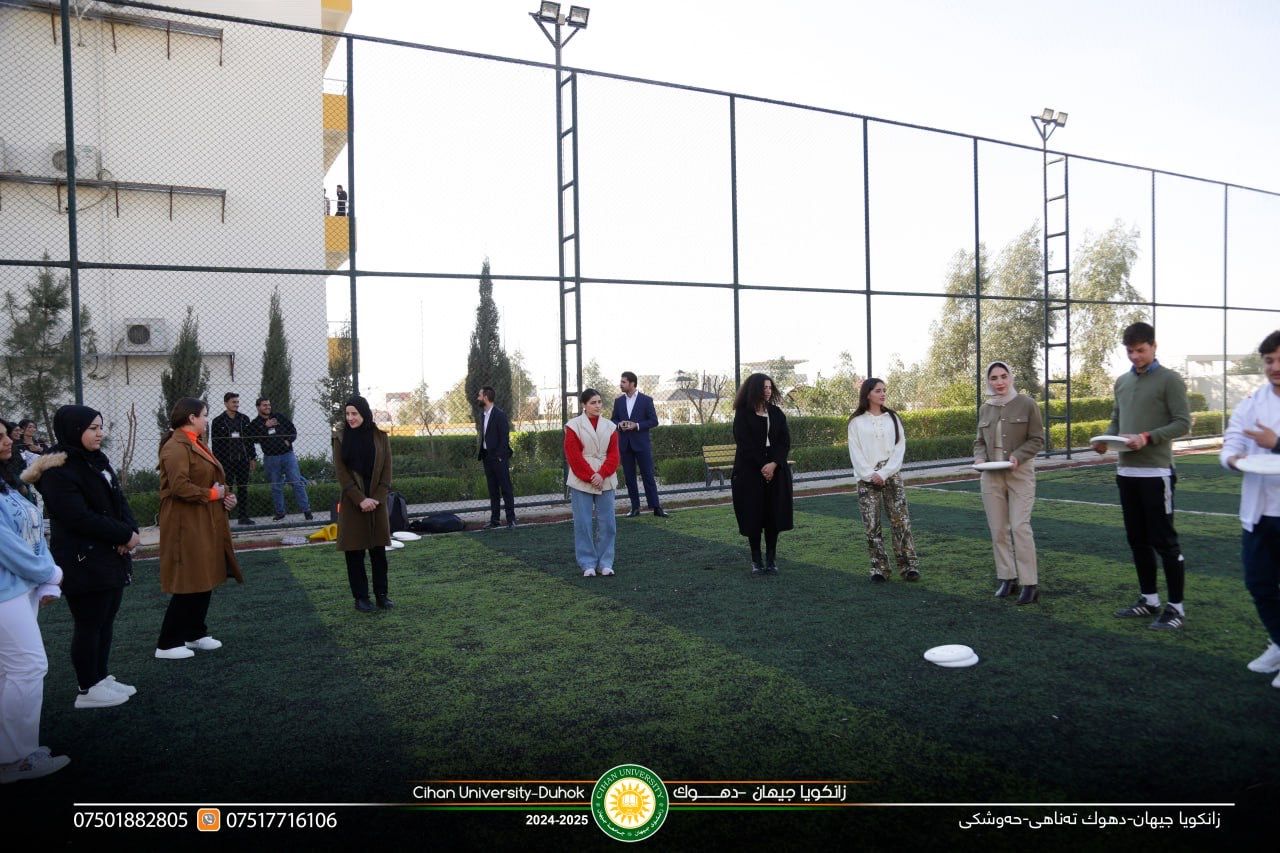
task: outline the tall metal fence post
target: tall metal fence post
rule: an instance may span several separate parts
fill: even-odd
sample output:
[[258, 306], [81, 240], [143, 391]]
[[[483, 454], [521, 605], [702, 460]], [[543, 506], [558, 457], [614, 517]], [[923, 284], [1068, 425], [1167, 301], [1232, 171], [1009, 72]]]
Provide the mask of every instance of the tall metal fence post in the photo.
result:
[[735, 389], [741, 385], [741, 357], [740, 342], [741, 338], [740, 313], [739, 229], [738, 222], [738, 192], [736, 146], [736, 97], [730, 94], [729, 100], [730, 169], [731, 173], [731, 226], [732, 248], [733, 318]]
[[872, 285], [871, 262], [870, 226], [869, 177], [869, 144], [868, 119], [862, 118], [863, 185], [864, 207], [864, 262], [866, 298], [866, 373], [868, 378], [874, 374], [872, 362], [872, 302], [871, 293]]
[[359, 394], [359, 358], [357, 277], [357, 231], [356, 227], [357, 193], [355, 170], [354, 135], [354, 40], [348, 36], [346, 42], [347, 89], [346, 106], [347, 142], [348, 243], [350, 304], [350, 322], [349, 331], [351, 347], [352, 390], [354, 394]]
[[67, 177], [68, 248], [73, 361], [74, 400], [79, 405], [84, 403], [82, 340], [79, 273], [76, 171], [78, 164], [75, 152], [74, 113], [72, 81], [72, 65], [69, 0], [60, 0], [65, 134]]
[[982, 345], [982, 324], [981, 311], [982, 303], [981, 280], [981, 257], [979, 187], [979, 154], [978, 139], [973, 138], [973, 186], [974, 208], [974, 264], [975, 322], [975, 380], [976, 402], [978, 409], [982, 407], [984, 396]]

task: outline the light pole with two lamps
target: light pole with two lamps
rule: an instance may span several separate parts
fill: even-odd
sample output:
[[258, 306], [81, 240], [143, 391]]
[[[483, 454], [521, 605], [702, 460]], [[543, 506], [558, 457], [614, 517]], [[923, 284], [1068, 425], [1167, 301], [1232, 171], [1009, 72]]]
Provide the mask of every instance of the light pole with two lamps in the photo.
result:
[[[562, 424], [569, 420], [570, 398], [580, 392], [582, 379], [580, 242], [579, 231], [577, 101], [577, 73], [563, 74], [562, 50], [577, 33], [587, 27], [590, 10], [580, 6], [571, 6], [567, 15], [562, 14], [560, 2], [541, 2], [538, 11], [529, 13], [555, 50], [556, 146], [557, 180], [558, 262], [561, 344], [561, 407]], [[569, 86], [571, 118], [569, 128], [565, 128], [564, 87]], [[571, 392], [568, 371], [570, 345], [574, 347], [575, 372]], [[565, 151], [566, 138], [570, 140], [571, 178], [566, 182]], [[569, 207], [572, 219], [572, 231], [566, 231], [565, 195], [571, 192]], [[566, 248], [572, 242], [572, 275], [566, 268]], [[566, 304], [570, 294], [573, 298], [572, 312]], [[573, 329], [569, 328], [571, 314]]]

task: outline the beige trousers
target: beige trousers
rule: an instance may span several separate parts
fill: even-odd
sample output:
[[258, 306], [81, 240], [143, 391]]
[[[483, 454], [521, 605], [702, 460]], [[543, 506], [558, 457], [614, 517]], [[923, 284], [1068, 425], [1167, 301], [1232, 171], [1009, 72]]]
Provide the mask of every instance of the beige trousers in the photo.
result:
[[992, 539], [997, 578], [1003, 580], [1016, 580], [1023, 586], [1036, 585], [1038, 581], [1036, 550], [1030, 521], [1035, 498], [1035, 478], [1034, 463], [1027, 462], [1012, 470], [988, 471], [981, 474], [981, 494]]

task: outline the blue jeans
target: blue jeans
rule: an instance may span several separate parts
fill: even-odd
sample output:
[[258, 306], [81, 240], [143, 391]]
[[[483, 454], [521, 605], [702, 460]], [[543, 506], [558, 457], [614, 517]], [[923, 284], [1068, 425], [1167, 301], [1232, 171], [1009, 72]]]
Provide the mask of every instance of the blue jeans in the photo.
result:
[[301, 512], [310, 512], [310, 505], [296, 455], [292, 452], [284, 454], [264, 456], [264, 467], [271, 486], [273, 504], [276, 515], [285, 515], [284, 486], [286, 480], [292, 485], [296, 502]]
[[[598, 495], [569, 488], [574, 524], [575, 554], [580, 569], [595, 569], [612, 568], [614, 563], [616, 534], [615, 494], [612, 489]], [[593, 532], [593, 514], [597, 523]]]
[[1245, 585], [1252, 597], [1259, 616], [1272, 641], [1280, 646], [1280, 517], [1262, 516], [1254, 526], [1253, 531], [1242, 531], [1242, 557]]

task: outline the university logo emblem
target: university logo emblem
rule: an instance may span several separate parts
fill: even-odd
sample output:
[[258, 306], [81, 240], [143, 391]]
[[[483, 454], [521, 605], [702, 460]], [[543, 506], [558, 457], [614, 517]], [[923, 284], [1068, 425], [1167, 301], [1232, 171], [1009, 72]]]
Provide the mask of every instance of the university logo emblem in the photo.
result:
[[594, 820], [603, 832], [620, 841], [633, 842], [648, 839], [662, 826], [669, 809], [669, 797], [663, 781], [649, 769], [636, 764], [625, 764], [614, 767], [601, 776], [593, 789], [591, 807]]

